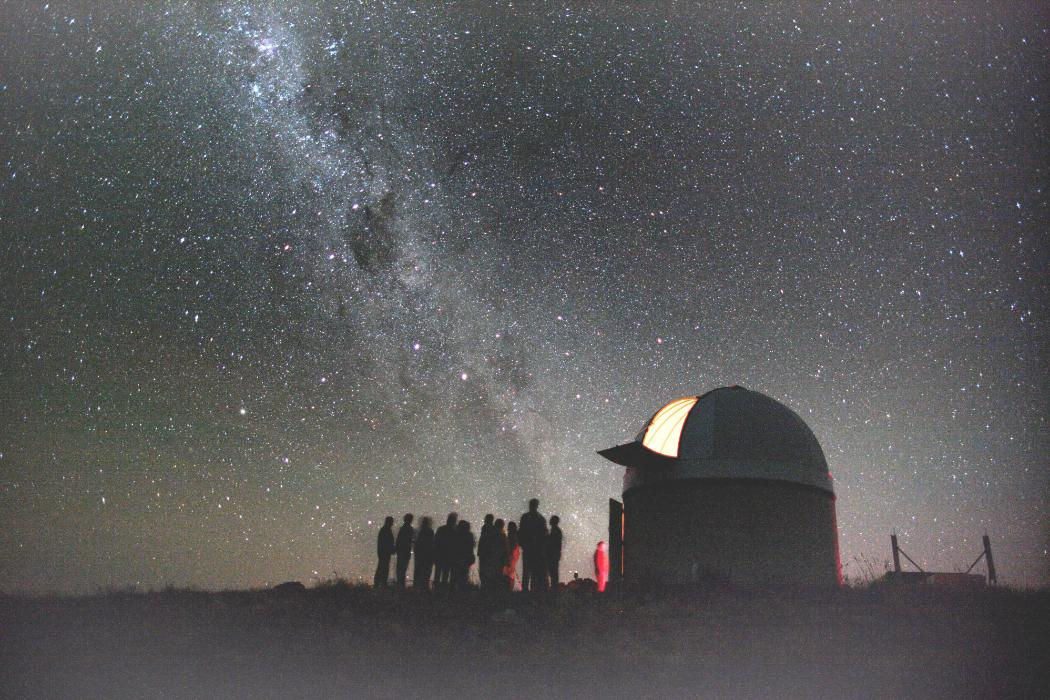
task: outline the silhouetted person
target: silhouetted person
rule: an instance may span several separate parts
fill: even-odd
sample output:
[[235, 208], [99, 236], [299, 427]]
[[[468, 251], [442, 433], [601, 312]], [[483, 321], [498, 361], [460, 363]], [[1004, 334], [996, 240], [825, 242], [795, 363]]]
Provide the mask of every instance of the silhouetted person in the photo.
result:
[[428, 589], [434, 560], [434, 539], [435, 535], [430, 517], [422, 517], [414, 546], [414, 571], [413, 584], [415, 588]]
[[607, 546], [604, 541], [600, 541], [597, 546], [594, 556], [594, 566], [598, 592], [604, 592], [608, 581], [610, 565]]
[[547, 589], [546, 561], [543, 550], [546, 537], [548, 533], [546, 519], [538, 512], [539, 500], [534, 498], [529, 501], [529, 511], [521, 516], [518, 525], [518, 537], [522, 552], [523, 563], [522, 568], [522, 590], [538, 591]]
[[507, 536], [502, 519], [496, 519], [489, 534], [480, 538], [478, 544], [479, 576], [484, 590], [506, 590], [504, 571], [508, 561]]
[[394, 518], [387, 516], [377, 538], [377, 547], [378, 563], [374, 578], [374, 587], [385, 587], [388, 582], [390, 570], [390, 560], [396, 550], [393, 532]]
[[556, 514], [550, 517], [550, 529], [546, 541], [544, 549], [550, 581], [551, 589], [557, 590], [559, 583], [559, 573], [560, 561], [562, 554], [563, 535], [559, 525], [560, 519]]
[[464, 590], [468, 587], [470, 567], [475, 563], [475, 537], [470, 528], [470, 522], [463, 520], [458, 523], [455, 535], [455, 555], [453, 571], [453, 588], [460, 590]]
[[489, 575], [490, 573], [487, 560], [490, 553], [492, 539], [494, 536], [494, 516], [491, 514], [486, 514], [479, 534], [477, 546], [477, 556], [479, 580], [482, 589], [487, 589], [491, 587], [492, 581]]
[[412, 552], [412, 547], [415, 535], [415, 531], [411, 524], [414, 516], [410, 513], [403, 516], [403, 524], [399, 530], [396, 540], [396, 579], [398, 587], [404, 588], [406, 584], [407, 571]]
[[455, 543], [456, 539], [455, 532], [459, 514], [453, 512], [448, 514], [446, 524], [438, 528], [435, 534], [435, 587], [451, 584], [455, 552]]
[[506, 590], [514, 591], [517, 582], [517, 569], [518, 563], [521, 553], [518, 534], [518, 527], [516, 523], [512, 521], [507, 526], [507, 562], [504, 568], [504, 577]]

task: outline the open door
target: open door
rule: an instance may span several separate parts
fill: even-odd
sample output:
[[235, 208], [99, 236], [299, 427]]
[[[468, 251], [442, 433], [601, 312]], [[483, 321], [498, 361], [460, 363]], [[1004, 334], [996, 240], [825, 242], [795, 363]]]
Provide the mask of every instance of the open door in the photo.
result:
[[617, 585], [622, 581], [624, 569], [623, 545], [624, 541], [624, 511], [622, 503], [614, 499], [609, 499], [609, 534], [608, 538], [610, 562], [610, 581]]

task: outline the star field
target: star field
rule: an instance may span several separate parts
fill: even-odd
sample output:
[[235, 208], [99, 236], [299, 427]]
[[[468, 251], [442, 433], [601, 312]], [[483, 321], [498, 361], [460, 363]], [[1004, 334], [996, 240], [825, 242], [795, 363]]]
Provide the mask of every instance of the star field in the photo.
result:
[[485, 512], [516, 519], [532, 495], [561, 519], [567, 546], [562, 571], [586, 571], [623, 473], [594, 452], [633, 437], [655, 410], [672, 398], [738, 383], [787, 403], [813, 427], [835, 476], [842, 556], [848, 574], [860, 575], [855, 558], [888, 559], [890, 531], [924, 567], [965, 570], [990, 533], [1001, 579], [1016, 586], [1050, 583], [1050, 478], [1047, 467], [1047, 200], [1050, 25], [1045, 8], [979, 3], [889, 8], [861, 2], [614, 8], [599, 4], [431, 6], [408, 3], [128, 2], [0, 2], [0, 590], [83, 590], [128, 584], [227, 587], [372, 573], [376, 529], [385, 515], [460, 513], [478, 526]]

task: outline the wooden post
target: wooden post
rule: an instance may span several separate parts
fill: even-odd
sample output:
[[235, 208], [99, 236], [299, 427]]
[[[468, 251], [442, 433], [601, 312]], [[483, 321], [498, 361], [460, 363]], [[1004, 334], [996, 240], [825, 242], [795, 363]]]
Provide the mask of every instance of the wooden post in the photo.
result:
[[900, 555], [897, 536], [894, 532], [891, 536], [891, 543], [894, 566], [895, 573], [901, 573]]

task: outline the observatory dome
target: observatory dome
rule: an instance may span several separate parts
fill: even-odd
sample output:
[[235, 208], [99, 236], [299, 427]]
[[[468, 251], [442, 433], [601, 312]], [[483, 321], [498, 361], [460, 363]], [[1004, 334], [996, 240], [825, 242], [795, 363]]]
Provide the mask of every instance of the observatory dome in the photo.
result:
[[771, 397], [735, 385], [668, 402], [649, 419], [635, 440], [599, 452], [610, 461], [626, 466], [622, 502], [610, 499], [609, 542], [613, 567], [627, 585], [695, 583], [710, 578], [746, 585], [780, 584], [829, 586], [841, 583], [835, 498], [825, 456], [813, 432], [797, 414]]
[[729, 478], [758, 479], [791, 482], [832, 492], [832, 483], [823, 451], [809, 426], [792, 410], [766, 395], [737, 386], [716, 389], [699, 396], [681, 398], [671, 401], [656, 412], [634, 441], [599, 452], [606, 458], [629, 468], [625, 477], [625, 492], [635, 485], [680, 479]]

